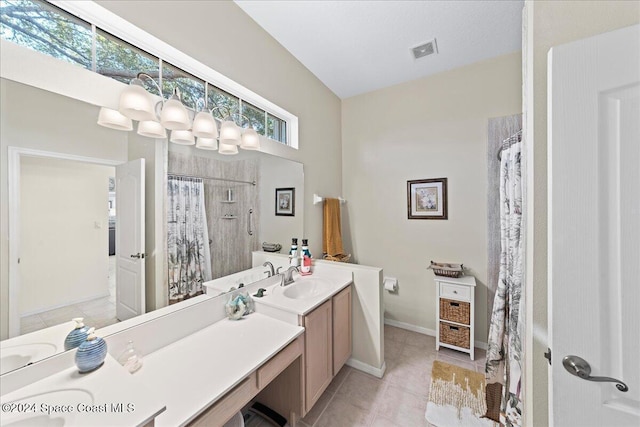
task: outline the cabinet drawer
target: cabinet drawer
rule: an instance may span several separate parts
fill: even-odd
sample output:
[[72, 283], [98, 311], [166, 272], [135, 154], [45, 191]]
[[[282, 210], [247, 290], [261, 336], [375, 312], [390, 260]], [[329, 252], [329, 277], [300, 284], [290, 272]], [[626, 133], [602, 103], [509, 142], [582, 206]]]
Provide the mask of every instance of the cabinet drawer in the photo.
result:
[[446, 283], [440, 283], [440, 297], [456, 300], [460, 300], [471, 301], [471, 288], [467, 286], [464, 286]]
[[302, 354], [303, 348], [303, 342], [301, 337], [300, 337], [291, 343], [257, 370], [257, 386], [260, 390], [266, 386], [298, 357]]
[[257, 391], [254, 386], [255, 382], [255, 372], [247, 378], [206, 410], [188, 425], [191, 427], [204, 427], [221, 426], [241, 409], [250, 401]]
[[446, 323], [441, 321], [439, 325], [439, 338], [440, 342], [466, 349], [470, 349], [470, 328], [468, 327]]
[[463, 324], [470, 325], [470, 303], [456, 300], [452, 300], [444, 298], [441, 298], [439, 303], [440, 313], [440, 319]]

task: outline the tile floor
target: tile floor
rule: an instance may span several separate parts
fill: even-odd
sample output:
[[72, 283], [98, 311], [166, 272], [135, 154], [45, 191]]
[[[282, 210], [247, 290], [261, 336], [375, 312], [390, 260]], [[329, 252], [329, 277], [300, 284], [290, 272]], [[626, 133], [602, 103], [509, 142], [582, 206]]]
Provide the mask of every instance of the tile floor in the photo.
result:
[[110, 325], [117, 322], [116, 315], [115, 294], [116, 296], [115, 277], [115, 256], [109, 256], [109, 296], [104, 297], [66, 306], [27, 316], [21, 318], [21, 333], [23, 334], [35, 331], [69, 321], [73, 318], [78, 317], [83, 317], [86, 325], [98, 328]]
[[440, 360], [479, 372], [484, 372], [485, 350], [476, 348], [475, 361], [471, 361], [467, 354], [443, 348], [439, 351], [435, 351], [435, 338], [391, 326], [385, 325], [385, 357], [387, 368], [384, 377], [380, 379], [347, 366], [342, 369], [314, 407], [300, 423], [304, 427], [354, 427], [358, 426], [385, 427], [431, 427], [424, 417], [429, 389], [431, 368], [433, 360]]

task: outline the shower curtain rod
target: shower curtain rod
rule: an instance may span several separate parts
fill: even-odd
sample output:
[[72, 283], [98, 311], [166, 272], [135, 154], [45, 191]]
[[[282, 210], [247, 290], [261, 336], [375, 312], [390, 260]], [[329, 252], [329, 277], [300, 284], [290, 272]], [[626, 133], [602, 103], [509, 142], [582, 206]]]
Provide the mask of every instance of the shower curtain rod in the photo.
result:
[[499, 150], [498, 151], [497, 156], [498, 160], [501, 160], [502, 151], [517, 142], [521, 142], [522, 138], [522, 130], [519, 130], [514, 134], [503, 140], [502, 144]]
[[217, 180], [221, 181], [230, 182], [250, 184], [254, 186], [256, 185], [256, 181], [250, 181], [238, 180], [223, 178], [203, 176], [198, 176], [182, 174], [170, 173], [166, 175], [170, 176], [186, 178], [197, 178], [211, 180]]

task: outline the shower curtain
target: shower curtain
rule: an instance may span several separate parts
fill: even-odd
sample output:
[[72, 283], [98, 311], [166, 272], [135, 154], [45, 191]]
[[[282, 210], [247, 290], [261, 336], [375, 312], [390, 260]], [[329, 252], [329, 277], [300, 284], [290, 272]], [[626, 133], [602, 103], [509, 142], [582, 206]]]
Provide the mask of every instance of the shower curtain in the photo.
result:
[[506, 426], [520, 426], [522, 422], [522, 346], [524, 319], [522, 292], [523, 278], [523, 214], [522, 210], [523, 194], [521, 175], [521, 151], [522, 143], [518, 134], [506, 140], [501, 154], [500, 195], [501, 252], [499, 278], [492, 311], [486, 363], [486, 381], [487, 417]]
[[168, 192], [168, 239], [167, 243], [168, 255], [169, 301], [173, 303], [203, 293], [202, 283], [211, 279], [211, 265], [209, 243], [205, 207], [203, 179], [173, 176], [169, 175], [167, 184]]

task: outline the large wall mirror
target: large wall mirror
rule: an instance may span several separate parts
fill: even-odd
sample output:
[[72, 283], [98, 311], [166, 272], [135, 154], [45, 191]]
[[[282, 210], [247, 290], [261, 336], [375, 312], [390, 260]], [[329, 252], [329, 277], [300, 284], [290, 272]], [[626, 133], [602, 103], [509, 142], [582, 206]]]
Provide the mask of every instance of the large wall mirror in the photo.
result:
[[[1, 321], [11, 327], [2, 344], [2, 374], [62, 351], [64, 338], [73, 327], [72, 318], [83, 316], [85, 324], [99, 328], [120, 321], [118, 313], [118, 257], [130, 258], [133, 253], [122, 254], [115, 235], [127, 212], [117, 203], [119, 191], [124, 191], [115, 180], [119, 166], [144, 158], [144, 223], [139, 226], [145, 238], [144, 313], [170, 304], [170, 265], [166, 250], [170, 203], [167, 196], [168, 174], [203, 180], [212, 279], [250, 268], [252, 251], [261, 249], [262, 242], [280, 243], [286, 249], [291, 237], [303, 236], [304, 175], [302, 164], [260, 152], [242, 152], [237, 156], [226, 156], [138, 136], [135, 132], [122, 132], [97, 126], [98, 107], [82, 101], [3, 78], [0, 90], [2, 105], [0, 120], [3, 156], [8, 156], [8, 170], [1, 172], [9, 193], [9, 237], [15, 264], [9, 263], [8, 284], [1, 289], [8, 302], [2, 306]], [[294, 187], [297, 199], [294, 217], [275, 216], [275, 188]], [[47, 344], [52, 335], [56, 345]]]

